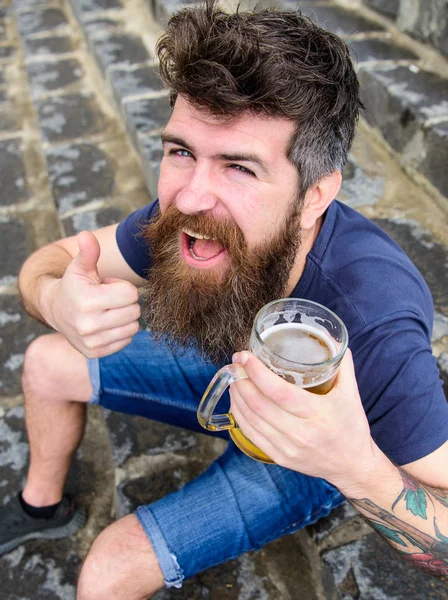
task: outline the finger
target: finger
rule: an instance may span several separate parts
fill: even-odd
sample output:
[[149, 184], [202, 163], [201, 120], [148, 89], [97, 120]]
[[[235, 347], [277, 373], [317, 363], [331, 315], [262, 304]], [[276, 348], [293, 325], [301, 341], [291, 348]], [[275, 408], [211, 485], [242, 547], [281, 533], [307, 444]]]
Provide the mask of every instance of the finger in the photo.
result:
[[259, 448], [276, 463], [281, 464], [282, 458], [280, 450], [286, 449], [289, 453], [295, 449], [290, 448], [291, 444], [289, 440], [283, 438], [281, 434], [266, 427], [261, 432], [257, 429], [249, 422], [248, 422], [240, 408], [240, 404], [235, 397], [235, 392], [231, 392], [232, 408], [232, 413], [239, 427], [246, 437]]
[[109, 330], [136, 322], [137, 322], [141, 314], [141, 309], [138, 303], [136, 303], [121, 308], [106, 310], [99, 313], [100, 314], [89, 315], [84, 318], [82, 328], [79, 332], [86, 336], [90, 336], [105, 331]]
[[104, 284], [99, 288], [99, 301], [103, 309], [113, 309], [120, 308], [134, 304], [138, 302], [139, 296], [137, 287], [125, 280], [117, 280], [112, 283]]
[[91, 358], [99, 358], [107, 356], [119, 351], [128, 345], [132, 342], [132, 337], [123, 339], [117, 342], [112, 343], [101, 348], [96, 350], [96, 352], [93, 352]]
[[141, 315], [141, 306], [137, 303], [135, 303], [121, 308], [111, 309], [104, 312], [101, 318], [103, 329], [111, 329], [129, 324], [138, 321]]
[[87, 276], [96, 282], [101, 284], [101, 280], [98, 271], [97, 265], [101, 252], [99, 243], [94, 234], [87, 231], [82, 231], [77, 237], [79, 252], [73, 260], [73, 266], [77, 273]]
[[268, 437], [278, 435], [294, 438], [300, 444], [301, 434], [307, 426], [309, 420], [300, 417], [280, 407], [262, 394], [254, 385], [251, 381], [246, 379], [234, 383], [231, 387], [232, 413], [234, 404], [244, 418], [245, 422], [259, 432]]
[[338, 391], [341, 389], [345, 389], [353, 387], [357, 387], [353, 359], [351, 351], [348, 347], [343, 358], [332, 389]]
[[234, 355], [233, 360], [243, 365], [250, 380], [263, 394], [278, 405], [282, 409], [304, 418], [310, 417], [318, 412], [321, 401], [320, 397], [286, 381], [267, 367], [256, 357], [250, 352], [244, 351]]
[[103, 347], [121, 340], [131, 338], [138, 332], [139, 328], [138, 322], [134, 322], [124, 326], [118, 327], [89, 336], [84, 339], [84, 345], [88, 350], [92, 350]]

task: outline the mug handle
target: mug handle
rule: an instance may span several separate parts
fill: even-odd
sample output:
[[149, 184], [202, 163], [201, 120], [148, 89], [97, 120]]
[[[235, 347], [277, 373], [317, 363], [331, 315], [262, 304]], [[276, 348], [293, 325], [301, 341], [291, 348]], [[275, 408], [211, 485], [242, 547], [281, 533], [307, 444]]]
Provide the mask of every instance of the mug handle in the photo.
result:
[[233, 429], [237, 425], [231, 413], [217, 414], [212, 414], [219, 400], [229, 385], [234, 382], [248, 377], [244, 369], [239, 365], [235, 364], [231, 364], [220, 369], [214, 376], [203, 395], [197, 411], [197, 418], [202, 427], [210, 431], [220, 431]]

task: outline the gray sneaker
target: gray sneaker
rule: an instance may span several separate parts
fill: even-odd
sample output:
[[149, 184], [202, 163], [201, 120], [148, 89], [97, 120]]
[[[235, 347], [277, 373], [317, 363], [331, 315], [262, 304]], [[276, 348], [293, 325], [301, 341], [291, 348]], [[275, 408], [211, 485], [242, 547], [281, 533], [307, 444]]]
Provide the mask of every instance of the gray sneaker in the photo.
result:
[[86, 514], [84, 508], [76, 506], [75, 500], [68, 496], [64, 496], [53, 517], [49, 518], [35, 518], [28, 515], [23, 509], [18, 496], [16, 496], [0, 510], [0, 555], [8, 552], [28, 540], [35, 539], [56, 539], [71, 536], [83, 526], [86, 520]]

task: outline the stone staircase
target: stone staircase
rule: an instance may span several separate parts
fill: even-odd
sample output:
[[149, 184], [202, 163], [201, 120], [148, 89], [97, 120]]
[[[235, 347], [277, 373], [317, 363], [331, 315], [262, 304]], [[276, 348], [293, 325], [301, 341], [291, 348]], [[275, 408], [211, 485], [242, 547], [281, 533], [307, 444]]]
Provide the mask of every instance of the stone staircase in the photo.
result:
[[[168, 0], [14, 0], [0, 0], [0, 221], [0, 287], [0, 501], [19, 488], [26, 472], [27, 456], [19, 375], [25, 349], [32, 339], [46, 330], [24, 316], [17, 293], [16, 277], [23, 260], [34, 249], [57, 238], [114, 223], [156, 196], [161, 130], [169, 115], [166, 91], [161, 89], [153, 56], [154, 43], [172, 11], [188, 3]], [[433, 294], [436, 310], [433, 346], [443, 378], [448, 385], [448, 178], [445, 166], [448, 149], [448, 62], [439, 50], [400, 31], [393, 19], [399, 15], [399, 2], [365, 1], [282, 1], [284, 7], [300, 7], [305, 14], [349, 41], [357, 64], [366, 109], [344, 177], [341, 199], [370, 217], [399, 242], [425, 276]], [[81, 561], [94, 537], [112, 520], [179, 487], [205, 469], [225, 448], [222, 440], [111, 412], [102, 413], [92, 406], [89, 427], [68, 482], [89, 508], [89, 522], [74, 540], [32, 542], [6, 555], [0, 563], [0, 597], [8, 600], [36, 598], [74, 599], [76, 577]], [[200, 575], [185, 584], [182, 590], [163, 590], [157, 600], [206, 598], [221, 600], [448, 599], [448, 588], [399, 561], [391, 550], [347, 504], [316, 525]]]

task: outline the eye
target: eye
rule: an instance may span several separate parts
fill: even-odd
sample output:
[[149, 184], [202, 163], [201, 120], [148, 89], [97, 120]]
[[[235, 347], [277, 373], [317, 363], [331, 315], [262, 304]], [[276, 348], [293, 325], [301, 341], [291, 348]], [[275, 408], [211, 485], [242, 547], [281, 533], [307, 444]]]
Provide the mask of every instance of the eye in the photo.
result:
[[246, 175], [255, 177], [255, 173], [247, 168], [239, 164], [233, 164], [229, 166], [232, 167], [230, 168], [237, 170]]
[[191, 157], [192, 155], [188, 150], [180, 148], [173, 148], [169, 150], [169, 155]]

